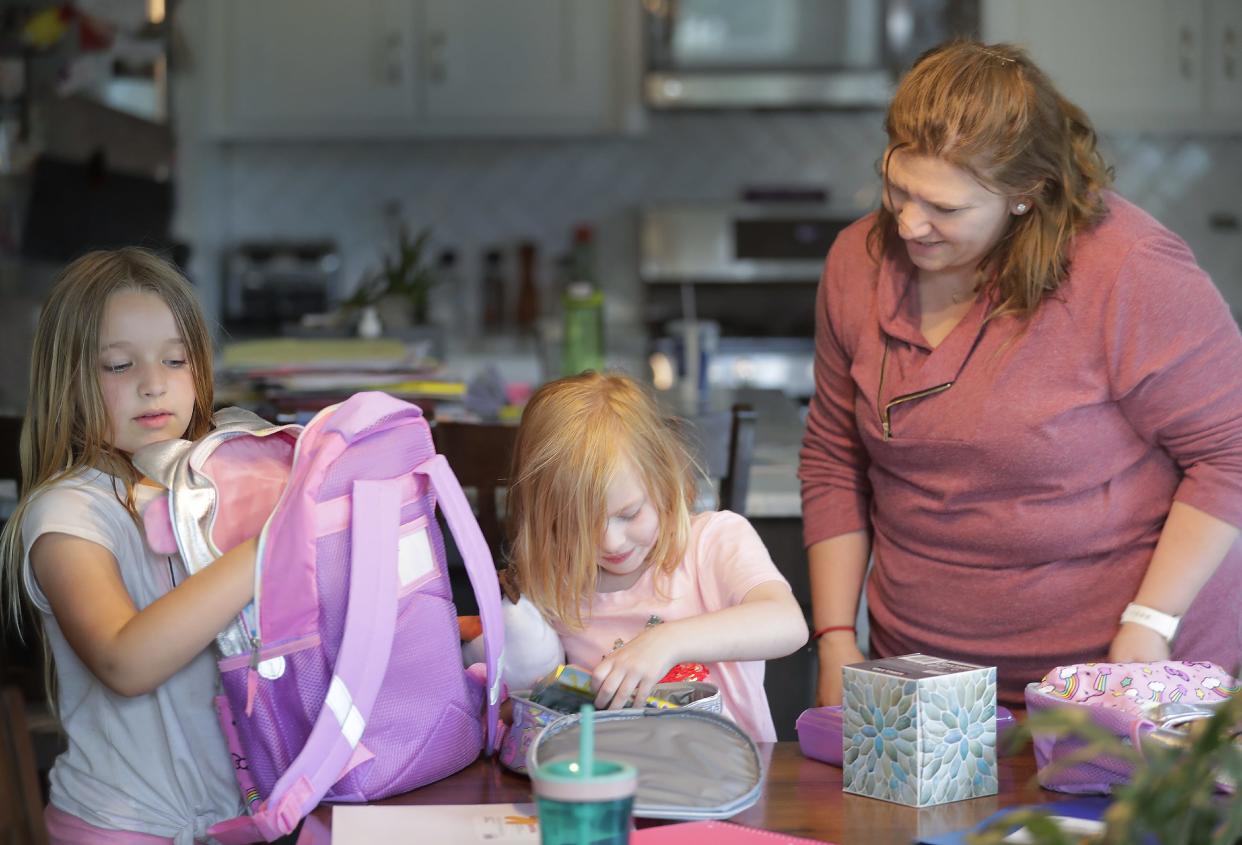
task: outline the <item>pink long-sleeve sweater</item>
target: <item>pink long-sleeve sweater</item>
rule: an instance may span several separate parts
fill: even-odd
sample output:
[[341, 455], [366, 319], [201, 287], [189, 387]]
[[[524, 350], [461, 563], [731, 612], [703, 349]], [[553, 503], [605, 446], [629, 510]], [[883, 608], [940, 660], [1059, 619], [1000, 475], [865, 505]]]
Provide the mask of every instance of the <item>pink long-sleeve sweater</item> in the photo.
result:
[[[1001, 701], [1020, 702], [1022, 687], [1055, 666], [1105, 658], [1122, 610], [1137, 592], [1171, 504], [1178, 500], [1235, 525], [1242, 525], [1242, 339], [1226, 305], [1183, 241], [1124, 199], [1108, 194], [1109, 215], [1076, 241], [1068, 281], [1040, 306], [1028, 325], [1011, 316], [984, 322], [989, 304], [982, 299], [933, 351], [921, 334], [913, 269], [903, 253], [876, 263], [865, 250], [872, 215], [843, 230], [829, 253], [818, 295], [814, 397], [800, 454], [805, 540], [807, 546], [843, 533], [869, 528], [873, 537], [873, 569], [867, 581], [873, 652], [881, 657], [917, 651], [998, 666]], [[1186, 614], [1174, 644], [1173, 656], [1215, 661], [1232, 671], [1242, 655], [1242, 551], [1236, 543]]]

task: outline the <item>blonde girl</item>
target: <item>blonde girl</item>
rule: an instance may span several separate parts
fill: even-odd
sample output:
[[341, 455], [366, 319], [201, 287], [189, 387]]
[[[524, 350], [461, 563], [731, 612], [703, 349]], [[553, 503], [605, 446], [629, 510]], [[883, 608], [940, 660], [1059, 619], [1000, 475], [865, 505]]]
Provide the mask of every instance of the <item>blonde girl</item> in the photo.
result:
[[19, 619], [22, 602], [30, 602], [42, 627], [54, 667], [57, 709], [69, 744], [51, 768], [47, 826], [52, 842], [189, 842], [203, 838], [207, 827], [242, 811], [227, 749], [212, 706], [216, 674], [208, 644], [253, 597], [254, 541], [245, 542], [190, 578], [178, 558], [155, 554], [144, 543], [139, 513], [157, 490], [134, 470], [129, 456], [142, 446], [175, 438], [199, 436], [209, 429], [212, 400], [212, 363], [208, 333], [191, 287], [175, 268], [153, 254], [135, 248], [91, 253], [73, 262], [60, 274], [40, 315], [32, 355], [29, 396], [20, 446], [23, 496], [1, 539], [8, 614]]
[[724, 711], [757, 741], [774, 741], [776, 736], [763, 687], [764, 661], [789, 654], [807, 641], [807, 628], [800, 608], [750, 523], [728, 511], [691, 514], [696, 495], [692, 461], [650, 397], [629, 377], [586, 373], [547, 384], [535, 393], [525, 410], [518, 435], [509, 498], [513, 559], [524, 594], [542, 611], [560, 635], [569, 661], [592, 669], [598, 707], [620, 708], [642, 700], [671, 668], [683, 662], [703, 662], [722, 693]]

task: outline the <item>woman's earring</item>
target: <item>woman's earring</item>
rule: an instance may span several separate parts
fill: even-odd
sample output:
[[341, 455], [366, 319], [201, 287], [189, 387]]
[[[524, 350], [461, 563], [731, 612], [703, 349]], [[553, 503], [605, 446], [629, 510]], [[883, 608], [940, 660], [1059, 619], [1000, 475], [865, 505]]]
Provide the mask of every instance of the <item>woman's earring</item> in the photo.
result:
[[1026, 203], [1020, 202], [1015, 207], [1015, 213], [1020, 215], [1025, 213], [1027, 211], [1028, 207]]

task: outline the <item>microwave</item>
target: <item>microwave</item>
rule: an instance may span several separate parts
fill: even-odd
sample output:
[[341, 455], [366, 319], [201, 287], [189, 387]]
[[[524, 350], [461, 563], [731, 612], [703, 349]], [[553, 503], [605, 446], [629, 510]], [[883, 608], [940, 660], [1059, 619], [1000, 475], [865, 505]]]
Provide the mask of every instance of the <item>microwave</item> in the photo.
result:
[[887, 105], [898, 77], [925, 51], [953, 37], [978, 37], [980, 0], [643, 0], [645, 67], [643, 87], [647, 105], [656, 109], [743, 108], [875, 108]]

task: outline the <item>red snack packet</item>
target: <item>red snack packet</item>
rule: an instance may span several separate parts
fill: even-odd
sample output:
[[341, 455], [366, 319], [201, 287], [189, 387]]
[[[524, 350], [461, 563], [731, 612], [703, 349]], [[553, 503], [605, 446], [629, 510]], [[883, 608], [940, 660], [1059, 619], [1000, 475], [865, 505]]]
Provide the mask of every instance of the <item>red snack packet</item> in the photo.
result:
[[709, 671], [705, 665], [700, 663], [684, 663], [673, 667], [658, 683], [669, 683], [695, 681], [709, 681]]

